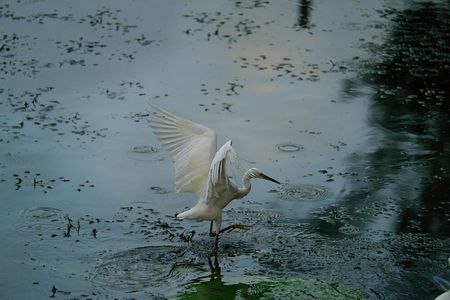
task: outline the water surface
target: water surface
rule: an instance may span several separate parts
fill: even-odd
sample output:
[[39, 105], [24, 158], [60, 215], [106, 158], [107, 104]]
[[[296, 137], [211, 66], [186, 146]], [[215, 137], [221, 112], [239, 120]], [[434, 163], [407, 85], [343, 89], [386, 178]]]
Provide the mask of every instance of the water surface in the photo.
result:
[[[195, 299], [221, 289], [225, 298], [273, 296], [297, 286], [290, 296], [314, 297], [387, 299], [432, 298], [449, 289], [450, 273], [447, 260], [450, 255], [449, 134], [449, 4], [445, 1], [269, 1], [115, 1], [75, 2], [42, 0], [0, 3], [0, 199], [1, 203], [0, 298], [10, 299], [85, 298], [149, 298], [153, 297]], [[250, 196], [232, 203], [224, 213], [224, 224], [239, 223], [252, 225], [250, 230], [223, 234], [217, 259], [210, 256], [213, 241], [208, 235], [209, 224], [175, 220], [175, 214], [195, 204], [194, 195], [174, 193], [172, 159], [164, 152], [147, 124], [150, 101], [217, 131], [220, 145], [231, 138], [239, 155], [242, 169], [257, 166], [284, 184], [279, 186], [255, 181]]]

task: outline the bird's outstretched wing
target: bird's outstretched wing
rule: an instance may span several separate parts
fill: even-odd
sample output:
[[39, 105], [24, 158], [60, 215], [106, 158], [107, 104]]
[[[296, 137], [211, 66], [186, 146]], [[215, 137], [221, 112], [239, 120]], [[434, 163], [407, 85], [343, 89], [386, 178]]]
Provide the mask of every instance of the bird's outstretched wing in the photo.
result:
[[202, 125], [193, 122], [178, 116], [154, 104], [150, 104], [155, 112], [151, 114], [149, 121], [154, 133], [163, 146], [174, 158], [175, 170], [175, 183], [177, 192], [193, 192], [200, 196], [204, 192], [208, 179], [208, 173], [215, 153], [217, 149], [217, 139], [214, 130]]
[[231, 144], [232, 144], [230, 140], [217, 151], [211, 163], [208, 180], [208, 189], [207, 191], [209, 198], [214, 198], [219, 196], [225, 191], [234, 192], [231, 190], [235, 187], [229, 186], [233, 183], [230, 180], [232, 174], [230, 169], [234, 167], [235, 169], [237, 162], [237, 155]]

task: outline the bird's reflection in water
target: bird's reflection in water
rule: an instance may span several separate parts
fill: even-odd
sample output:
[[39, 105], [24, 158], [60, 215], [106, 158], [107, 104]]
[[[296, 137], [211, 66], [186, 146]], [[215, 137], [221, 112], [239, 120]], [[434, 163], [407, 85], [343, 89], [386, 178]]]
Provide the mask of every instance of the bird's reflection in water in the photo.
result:
[[311, 27], [310, 20], [311, 13], [312, 9], [312, 1], [310, 0], [300, 0], [298, 6], [298, 21], [297, 25], [302, 29], [307, 29]]
[[212, 262], [211, 257], [208, 257], [208, 262], [210, 269], [211, 272], [210, 277], [210, 281], [217, 281], [221, 282], [222, 277], [221, 273], [221, 269], [219, 264], [217, 255], [214, 255], [214, 259]]
[[207, 262], [209, 267], [209, 271], [204, 263], [188, 262], [175, 262], [172, 266], [167, 276], [169, 277], [173, 275], [180, 269], [192, 269], [196, 271], [203, 272], [210, 272], [210, 274], [201, 276], [194, 279], [192, 283], [198, 282], [202, 282], [209, 278], [211, 282], [214, 281], [221, 280], [221, 271], [217, 255], [214, 255], [212, 260], [210, 255], [207, 258]]
[[224, 281], [219, 262], [218, 255], [208, 256], [207, 259], [209, 267], [209, 275], [199, 277], [190, 284], [188, 289], [178, 295], [178, 299], [235, 299], [243, 296], [245, 299], [249, 294], [250, 285], [243, 283], [239, 283], [231, 284]]
[[210, 279], [211, 281], [216, 280], [220, 280], [222, 277], [220, 269], [219, 261], [218, 256], [215, 252], [211, 255], [208, 255], [207, 258], [209, 269], [204, 262], [185, 261], [177, 262], [173, 263], [167, 276], [169, 277], [173, 275], [182, 269], [189, 269], [204, 273], [210, 273], [207, 275], [203, 275], [194, 279], [192, 283], [205, 281], [205, 279]]

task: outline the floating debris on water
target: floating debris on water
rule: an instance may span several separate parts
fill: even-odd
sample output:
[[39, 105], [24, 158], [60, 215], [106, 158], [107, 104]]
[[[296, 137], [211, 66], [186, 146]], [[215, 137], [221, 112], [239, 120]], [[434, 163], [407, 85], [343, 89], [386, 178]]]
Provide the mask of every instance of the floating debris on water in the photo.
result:
[[290, 200], [307, 201], [319, 201], [327, 199], [331, 194], [331, 193], [327, 187], [318, 185], [300, 184], [290, 185], [292, 184], [283, 184], [278, 191], [278, 195], [280, 199]]
[[152, 153], [156, 153], [160, 152], [160, 148], [159, 150], [158, 148], [146, 145], [141, 145], [143, 146], [136, 146], [132, 148], [132, 150], [134, 153], [145, 154]]
[[158, 194], [166, 194], [170, 192], [166, 189], [167, 188], [155, 186], [151, 186], [150, 189], [153, 193]]

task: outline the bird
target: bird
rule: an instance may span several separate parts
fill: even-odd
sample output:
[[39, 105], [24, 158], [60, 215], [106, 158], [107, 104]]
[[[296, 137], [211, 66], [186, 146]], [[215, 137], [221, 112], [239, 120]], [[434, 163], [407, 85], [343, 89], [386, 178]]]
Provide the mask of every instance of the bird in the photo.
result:
[[[237, 165], [237, 155], [230, 139], [217, 151], [217, 136], [214, 130], [179, 116], [154, 103], [150, 103], [151, 109], [148, 120], [154, 134], [165, 150], [171, 154], [174, 160], [175, 176], [175, 186], [176, 192], [191, 192], [197, 195], [198, 201], [192, 208], [177, 214], [176, 218], [182, 220], [211, 221], [209, 235], [215, 237], [214, 250], [218, 252], [219, 234], [236, 229], [248, 229], [249, 226], [241, 224], [234, 224], [222, 229], [222, 211], [232, 200], [243, 198], [251, 191], [251, 179], [264, 179], [280, 185], [280, 182], [266, 175], [259, 168], [251, 168], [244, 173], [241, 186], [234, 180], [231, 169]], [[215, 233], [213, 233], [213, 223], [215, 223]]]

